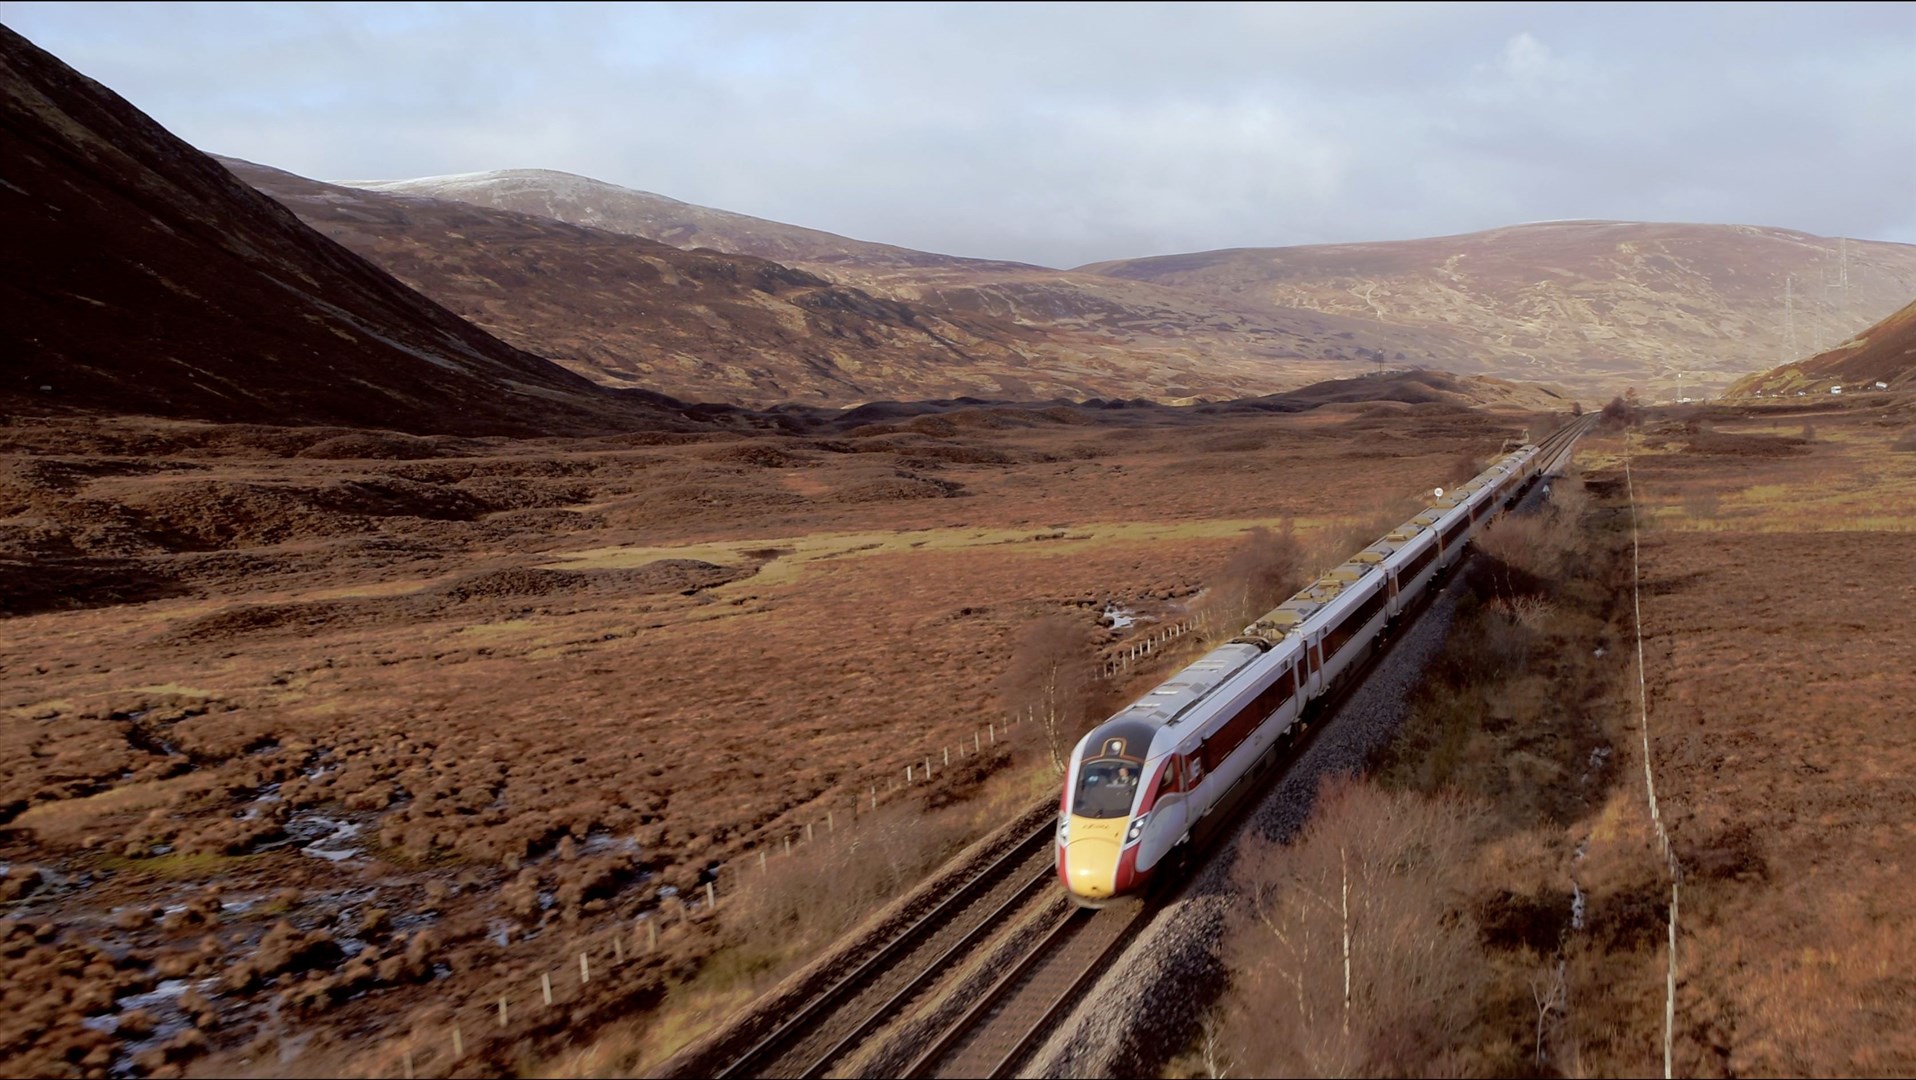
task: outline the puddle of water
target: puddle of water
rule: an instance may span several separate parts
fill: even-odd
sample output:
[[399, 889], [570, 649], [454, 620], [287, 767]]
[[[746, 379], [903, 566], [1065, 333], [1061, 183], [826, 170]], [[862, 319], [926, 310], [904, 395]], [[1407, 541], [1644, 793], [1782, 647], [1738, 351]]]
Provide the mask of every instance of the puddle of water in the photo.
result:
[[615, 852], [637, 854], [640, 850], [640, 845], [630, 836], [620, 836], [604, 830], [592, 832], [580, 846], [580, 852], [583, 856]]
[[133, 1010], [145, 1010], [155, 1018], [153, 1030], [144, 1038], [128, 1041], [121, 1047], [109, 1071], [115, 1077], [136, 1076], [133, 1059], [148, 1050], [161, 1046], [191, 1026], [191, 1020], [180, 1006], [180, 999], [188, 988], [196, 986], [200, 993], [210, 998], [217, 994], [218, 978], [205, 978], [195, 982], [185, 979], [164, 980], [153, 990], [120, 998], [115, 1004], [116, 1014], [90, 1018], [85, 1023], [93, 1029], [111, 1033], [118, 1030], [118, 1014]]
[[1113, 630], [1121, 631], [1129, 628], [1136, 623], [1136, 612], [1110, 602], [1102, 613], [1104, 617], [1110, 620], [1110, 625]]
[[312, 812], [304, 812], [288, 821], [285, 832], [298, 843], [300, 854], [336, 863], [363, 855], [362, 849], [350, 844], [363, 828], [363, 824]]

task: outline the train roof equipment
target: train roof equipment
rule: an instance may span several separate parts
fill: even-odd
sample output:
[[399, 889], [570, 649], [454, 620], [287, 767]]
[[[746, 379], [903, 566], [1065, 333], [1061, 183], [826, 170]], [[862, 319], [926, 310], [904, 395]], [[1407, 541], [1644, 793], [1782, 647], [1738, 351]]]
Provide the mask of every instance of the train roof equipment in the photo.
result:
[[1494, 483], [1537, 452], [1534, 446], [1509, 454], [1466, 484], [1442, 493], [1433, 504], [1341, 564], [1329, 570], [1245, 627], [1240, 635], [1204, 654], [1107, 720], [1106, 725], [1123, 721], [1169, 728], [1189, 718], [1197, 707], [1217, 698], [1220, 690], [1261, 658], [1289, 643], [1299, 649], [1306, 634], [1327, 626], [1372, 595], [1371, 585], [1382, 588], [1381, 569], [1413, 546], [1416, 541], [1457, 515], [1468, 515], [1479, 496], [1487, 496]]

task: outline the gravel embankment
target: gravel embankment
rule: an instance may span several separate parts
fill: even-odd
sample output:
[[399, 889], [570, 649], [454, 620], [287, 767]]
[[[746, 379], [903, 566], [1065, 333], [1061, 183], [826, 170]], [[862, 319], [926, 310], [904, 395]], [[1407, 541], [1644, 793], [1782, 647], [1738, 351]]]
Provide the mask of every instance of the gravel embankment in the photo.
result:
[[1219, 943], [1226, 914], [1237, 899], [1233, 875], [1240, 842], [1249, 834], [1288, 839], [1307, 821], [1320, 780], [1328, 775], [1359, 770], [1391, 737], [1407, 714], [1409, 694], [1440, 649], [1451, 624], [1460, 590], [1454, 585], [1435, 595], [1423, 614], [1405, 630], [1277, 784], [1218, 847], [1181, 896], [1168, 904], [1039, 1051], [1026, 1075], [1049, 1077], [1095, 1077], [1157, 1074], [1167, 1060], [1187, 1047], [1227, 981]]

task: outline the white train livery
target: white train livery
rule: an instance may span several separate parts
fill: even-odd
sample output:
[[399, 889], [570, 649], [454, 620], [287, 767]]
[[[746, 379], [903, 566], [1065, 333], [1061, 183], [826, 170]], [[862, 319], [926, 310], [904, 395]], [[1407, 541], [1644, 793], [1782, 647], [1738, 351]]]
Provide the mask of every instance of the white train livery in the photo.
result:
[[1232, 641], [1212, 650], [1087, 734], [1071, 754], [1061, 798], [1056, 848], [1058, 875], [1076, 903], [1095, 907], [1143, 890], [1159, 867], [1278, 740], [1291, 738], [1311, 703], [1329, 693], [1364, 658], [1385, 628], [1420, 596], [1435, 576], [1456, 562], [1464, 546], [1494, 516], [1512, 504], [1543, 466], [1543, 454], [1533, 445], [1510, 454], [1254, 622]]

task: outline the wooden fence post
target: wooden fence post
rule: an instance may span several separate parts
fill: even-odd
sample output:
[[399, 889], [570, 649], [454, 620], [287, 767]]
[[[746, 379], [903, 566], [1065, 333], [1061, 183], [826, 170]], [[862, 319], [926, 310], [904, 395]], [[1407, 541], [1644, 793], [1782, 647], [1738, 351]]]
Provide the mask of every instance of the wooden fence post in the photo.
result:
[[507, 997], [502, 994], [498, 1001], [498, 1026], [503, 1029], [509, 1026], [508, 1008]]
[[705, 891], [709, 907], [715, 910], [716, 906], [715, 883], [708, 881], [705, 885]]
[[463, 1042], [461, 1028], [457, 1025], [453, 1025], [451, 1032], [451, 1040], [453, 1052], [453, 1057], [455, 1061], [463, 1057]]
[[553, 1004], [553, 996], [550, 976], [550, 972], [545, 972], [540, 975], [542, 993], [544, 1004], [549, 1007]]
[[579, 956], [580, 981], [582, 985], [589, 982], [590, 976], [588, 954], [582, 951]]

